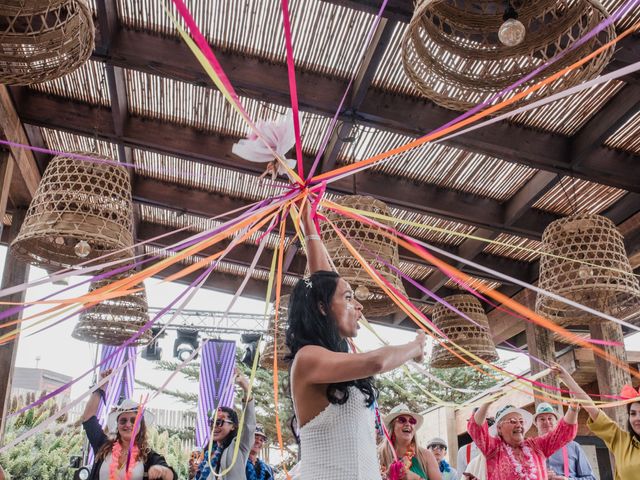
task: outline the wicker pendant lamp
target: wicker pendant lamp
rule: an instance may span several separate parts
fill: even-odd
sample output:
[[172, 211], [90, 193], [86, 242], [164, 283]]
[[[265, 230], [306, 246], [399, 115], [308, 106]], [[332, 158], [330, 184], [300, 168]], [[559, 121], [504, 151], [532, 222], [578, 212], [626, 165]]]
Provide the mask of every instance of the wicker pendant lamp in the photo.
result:
[[[36, 191], [18, 236], [11, 244], [11, 252], [27, 262], [50, 271], [74, 266], [81, 262], [123, 249], [129, 248], [133, 245], [132, 226], [132, 200], [129, 174], [125, 167], [103, 163], [94, 163], [58, 155], [49, 164]], [[103, 161], [110, 159], [91, 153], [84, 154]], [[131, 250], [126, 250], [118, 258], [131, 257]], [[114, 260], [115, 255], [107, 260]]]
[[0, 5], [0, 83], [11, 85], [27, 85], [55, 79], [71, 72], [80, 66], [89, 58], [94, 47], [94, 27], [91, 13], [84, 0], [1, 0]]
[[[288, 370], [289, 365], [285, 358], [289, 353], [289, 350], [286, 345], [285, 340], [287, 325], [287, 316], [289, 300], [289, 295], [282, 295], [280, 301], [278, 320], [277, 342], [278, 370]], [[260, 363], [263, 368], [268, 369], [273, 369], [274, 349], [275, 316], [272, 312], [270, 319], [267, 333], [264, 337], [265, 344], [264, 349], [260, 358]]]
[[[359, 302], [363, 304], [364, 309], [363, 313], [368, 317], [377, 317], [395, 313], [398, 309], [395, 304], [374, 281], [354, 257], [336, 234], [332, 226], [326, 222], [321, 225], [321, 231], [324, 243], [332, 260], [339, 274], [351, 285]], [[326, 216], [347, 238], [366, 260], [394, 286], [397, 290], [406, 295], [401, 279], [387, 264], [397, 267], [399, 264], [398, 243], [383, 235], [379, 229], [364, 224], [356, 220], [343, 216], [332, 211], [327, 211]], [[344, 197], [337, 201], [342, 206], [389, 216], [389, 210], [386, 204], [372, 197], [353, 195]], [[380, 223], [388, 223], [383, 220], [375, 219]]]
[[[106, 300], [82, 312], [78, 322], [72, 334], [74, 338], [84, 341], [108, 345], [120, 345], [130, 338], [144, 325], [148, 322], [148, 303], [143, 283], [141, 291], [124, 296]], [[91, 284], [89, 291], [93, 292], [127, 276], [121, 275], [97, 281]], [[131, 346], [148, 344], [151, 339], [151, 329], [142, 334]]]
[[[542, 250], [547, 255], [542, 255], [540, 262], [539, 287], [599, 311], [615, 316], [640, 305], [640, 284], [634, 275], [624, 247], [623, 237], [610, 220], [600, 215], [584, 213], [562, 218], [553, 222], [545, 229], [542, 239]], [[586, 312], [544, 295], [538, 294], [536, 298], [536, 311], [562, 325], [586, 325], [597, 318]]]
[[[566, 50], [608, 16], [606, 10], [595, 0], [416, 0], [414, 14], [402, 41], [402, 59], [405, 72], [417, 90], [441, 106], [456, 110], [467, 110], [485, 101], [534, 70], [556, 55]], [[612, 46], [600, 55], [528, 97], [528, 101], [552, 94], [596, 77], [611, 59], [614, 50]], [[519, 87], [516, 92], [553, 74], [589, 54], [615, 37], [615, 26], [611, 25], [581, 46], [568, 53], [529, 82]], [[522, 40], [503, 35], [507, 21], [521, 28], [514, 32], [525, 35]]]
[[[466, 294], [456, 294], [444, 298], [445, 301], [475, 321], [478, 325], [473, 324], [444, 305], [438, 304], [433, 308], [432, 319], [433, 323], [453, 342], [486, 361], [491, 362], [498, 360], [498, 355], [490, 333], [488, 319], [480, 302], [476, 297]], [[433, 350], [430, 365], [435, 368], [451, 368], [468, 366], [462, 360], [450, 352], [440, 344], [436, 344]], [[454, 348], [454, 351], [473, 364], [478, 364], [478, 362]]]

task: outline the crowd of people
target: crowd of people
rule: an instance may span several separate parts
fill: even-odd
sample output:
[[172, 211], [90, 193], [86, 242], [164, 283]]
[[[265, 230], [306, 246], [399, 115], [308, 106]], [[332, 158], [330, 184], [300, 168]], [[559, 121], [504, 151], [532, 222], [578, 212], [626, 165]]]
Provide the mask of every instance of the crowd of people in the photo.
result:
[[[448, 445], [442, 438], [432, 438], [422, 447], [417, 430], [424, 428], [422, 415], [400, 404], [383, 417], [385, 435], [376, 435], [377, 392], [373, 377], [401, 366], [409, 360], [423, 361], [425, 336], [419, 331], [413, 341], [400, 346], [387, 346], [365, 353], [350, 353], [349, 340], [357, 335], [362, 308], [349, 284], [333, 271], [320, 237], [314, 234], [306, 234], [309, 276], [296, 284], [290, 298], [286, 344], [289, 350], [291, 396], [295, 414], [295, 436], [299, 443], [299, 461], [290, 474], [295, 480], [595, 480], [595, 476], [584, 451], [575, 441], [579, 409], [584, 407], [589, 416], [588, 427], [603, 440], [615, 457], [615, 480], [640, 478], [640, 400], [628, 403], [628, 425], [618, 425], [598, 407], [561, 366], [553, 365], [552, 372], [564, 382], [574, 399], [564, 415], [549, 403], [540, 403], [534, 414], [510, 405], [498, 409], [494, 418], [487, 418], [491, 403], [482, 404], [469, 418], [467, 428], [473, 442], [461, 447], [457, 453], [455, 469], [447, 459]], [[136, 402], [124, 401], [109, 417], [110, 438], [104, 433], [95, 416], [103, 391], [97, 390], [88, 402], [84, 417], [84, 428], [96, 455], [90, 478], [96, 480], [176, 479], [175, 471], [147, 445], [146, 426], [152, 421], [147, 412], [140, 419]], [[201, 455], [193, 456], [188, 475], [197, 480], [272, 480], [275, 471], [259, 457], [267, 439], [263, 429], [256, 425], [254, 399], [244, 398], [245, 412], [242, 426], [236, 411], [222, 406], [210, 416], [211, 438]], [[303, 215], [304, 232], [315, 232], [309, 212]], [[249, 391], [247, 379], [239, 373], [235, 379], [245, 393]], [[534, 424], [538, 435], [527, 435]], [[140, 427], [134, 435], [136, 421]]]

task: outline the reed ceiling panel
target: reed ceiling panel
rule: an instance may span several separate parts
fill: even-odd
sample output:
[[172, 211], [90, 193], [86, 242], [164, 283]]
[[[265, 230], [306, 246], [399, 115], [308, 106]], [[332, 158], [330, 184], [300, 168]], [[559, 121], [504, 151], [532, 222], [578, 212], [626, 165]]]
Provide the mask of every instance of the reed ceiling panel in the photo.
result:
[[[189, 233], [199, 233], [220, 227], [223, 223], [206, 217], [172, 210], [150, 205], [142, 204], [140, 207], [140, 221], [164, 226], [175, 229], [181, 229], [185, 228]], [[263, 232], [259, 231], [248, 237], [244, 243], [258, 246], [258, 242], [266, 242], [266, 247], [272, 250], [279, 246], [280, 242], [279, 235], [271, 233], [263, 237]], [[290, 237], [285, 237], [285, 248], [289, 246], [292, 241]], [[170, 235], [166, 240], [173, 242], [172, 238]], [[240, 236], [236, 233], [233, 238]]]
[[575, 178], [565, 177], [536, 202], [532, 207], [542, 210], [563, 215], [569, 215], [573, 213], [601, 213], [623, 197], [627, 192], [620, 189]]
[[619, 129], [609, 138], [606, 140], [605, 145], [611, 148], [627, 151], [640, 156], [640, 111], [639, 111], [634, 115]]
[[[249, 126], [217, 89], [193, 85], [167, 78], [131, 70], [126, 70], [128, 106], [131, 115], [161, 120], [185, 126], [189, 126], [202, 131], [218, 133], [234, 137], [246, 137], [250, 132]], [[301, 112], [300, 124], [303, 150], [308, 153], [315, 153], [319, 148], [324, 134], [330, 122], [329, 118], [306, 112]], [[253, 121], [272, 121], [278, 119], [291, 109], [240, 96], [241, 101]]]
[[[293, 46], [297, 69], [320, 72], [324, 74], [341, 77], [350, 77], [357, 67], [357, 61], [370, 25], [374, 19], [373, 15], [318, 0], [292, 0], [289, 6]], [[213, 0], [186, 0], [186, 4], [203, 34], [217, 49], [265, 59], [271, 62], [284, 63], [286, 58], [280, 0], [249, 0], [245, 1]], [[117, 0], [120, 20], [128, 28], [144, 30], [176, 38], [177, 31], [163, 9], [163, 3], [156, 0]]]
[[[403, 177], [422, 184], [430, 184], [491, 198], [501, 201], [511, 198], [537, 171], [526, 166], [508, 162], [484, 155], [441, 144], [430, 143], [393, 157], [371, 168], [371, 171], [386, 175]], [[362, 160], [412, 141], [413, 138], [387, 131], [376, 130], [370, 127], [356, 126], [351, 134], [356, 140], [352, 143], [345, 143], [340, 153], [341, 163], [347, 164]]]
[[68, 98], [96, 106], [110, 106], [110, 95], [108, 85], [106, 78], [106, 69], [103, 63], [90, 60], [82, 65], [77, 69], [68, 74], [57, 79], [29, 86], [30, 89], [47, 94]]
[[532, 262], [538, 259], [540, 255], [540, 251], [542, 244], [538, 241], [517, 236], [501, 233], [493, 241], [501, 243], [488, 243], [484, 250], [485, 253], [521, 261], [528, 262]]
[[115, 161], [118, 159], [117, 148], [115, 144], [91, 137], [81, 136], [58, 130], [44, 128], [40, 128], [40, 131], [47, 148], [54, 151], [75, 153], [78, 152], [91, 152], [106, 156]]
[[233, 170], [221, 168], [213, 165], [181, 159], [177, 157], [165, 155], [143, 150], [134, 150], [133, 155], [137, 173], [142, 176], [165, 182], [177, 184], [188, 187], [241, 199], [255, 201], [274, 196], [283, 192], [281, 187], [289, 185], [282, 181], [273, 182], [269, 179], [260, 179], [256, 176], [246, 174]]

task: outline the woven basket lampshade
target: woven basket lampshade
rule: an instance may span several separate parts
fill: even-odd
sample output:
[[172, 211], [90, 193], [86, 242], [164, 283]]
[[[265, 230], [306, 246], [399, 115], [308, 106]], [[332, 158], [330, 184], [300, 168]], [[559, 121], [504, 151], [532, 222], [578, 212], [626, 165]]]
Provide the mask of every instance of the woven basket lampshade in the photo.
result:
[[[519, 21], [525, 26], [526, 34], [521, 44], [506, 47], [500, 40], [498, 34], [508, 2], [501, 0], [416, 0], [414, 14], [402, 41], [402, 57], [404, 70], [416, 89], [439, 105], [456, 110], [467, 110], [485, 101], [534, 70], [556, 55], [566, 50], [608, 16], [606, 10], [595, 0], [510, 0]], [[611, 47], [597, 57], [527, 97], [527, 101], [549, 95], [596, 77], [611, 59], [614, 49]], [[519, 91], [555, 73], [589, 54], [615, 37], [615, 26], [611, 25], [583, 45], [566, 55], [515, 91]]]
[[91, 13], [84, 0], [1, 0], [0, 5], [0, 83], [11, 85], [27, 85], [55, 79], [71, 72], [84, 63], [90, 56], [94, 46], [94, 27]]
[[[640, 285], [637, 278], [633, 275], [631, 266], [625, 250], [622, 236], [613, 223], [605, 217], [594, 214], [577, 214], [554, 221], [545, 229], [542, 239], [542, 249], [545, 254], [541, 256], [540, 264], [539, 287], [599, 311], [615, 316], [640, 305]], [[598, 317], [544, 295], [538, 294], [536, 298], [536, 311], [562, 325], [587, 325]], [[588, 266], [579, 262], [589, 262]]]
[[[51, 271], [72, 266], [103, 255], [131, 247], [133, 243], [132, 226], [132, 198], [129, 174], [125, 167], [103, 163], [94, 163], [58, 155], [49, 164], [37, 189], [19, 233], [11, 246], [13, 253], [27, 262]], [[125, 250], [118, 258], [131, 257], [131, 250]], [[83, 154], [100, 160], [110, 160], [95, 154]], [[114, 260], [115, 255], [107, 260]]]
[[[106, 300], [82, 312], [78, 322], [72, 334], [73, 337], [83, 341], [108, 345], [120, 345], [130, 338], [144, 325], [148, 322], [148, 306], [146, 294], [143, 283], [143, 289], [129, 295]], [[127, 276], [116, 276], [111, 278], [100, 280], [91, 284], [89, 291], [91, 292], [99, 288], [107, 286], [115, 281]], [[148, 344], [151, 339], [151, 329], [142, 334], [131, 346]]]
[[[472, 295], [464, 294], [457, 294], [446, 297], [444, 300], [476, 322], [477, 326], [442, 304], [437, 304], [434, 308], [432, 315], [432, 321], [451, 341], [482, 359], [488, 362], [496, 361], [499, 357], [490, 334], [488, 319], [480, 301]], [[468, 366], [462, 360], [450, 352], [440, 344], [435, 344], [432, 354], [430, 364], [433, 368], [450, 368]], [[477, 364], [478, 362], [454, 348], [454, 351], [473, 364]]]
[[284, 358], [290, 353], [285, 342], [285, 338], [287, 326], [287, 315], [289, 300], [289, 295], [282, 295], [280, 301], [277, 330], [277, 335], [275, 335], [275, 315], [271, 314], [267, 333], [264, 337], [265, 343], [264, 349], [260, 358], [260, 363], [263, 368], [269, 369], [273, 369], [274, 347], [274, 336], [278, 337], [277, 339], [278, 370], [288, 370], [289, 364]]
[[[374, 317], [383, 316], [394, 313], [398, 310], [395, 304], [382, 290], [361, 266], [336, 234], [330, 223], [326, 222], [321, 225], [322, 238], [329, 254], [332, 259], [339, 274], [351, 285], [359, 302], [363, 304], [363, 313], [368, 317]], [[405, 295], [405, 291], [400, 276], [384, 262], [397, 267], [399, 263], [398, 244], [383, 235], [379, 229], [328, 210], [326, 216], [346, 237], [365, 259], [397, 289]], [[390, 213], [386, 204], [372, 197], [353, 195], [344, 197], [337, 201], [342, 206], [389, 216]], [[380, 223], [388, 223], [383, 220], [375, 219]]]

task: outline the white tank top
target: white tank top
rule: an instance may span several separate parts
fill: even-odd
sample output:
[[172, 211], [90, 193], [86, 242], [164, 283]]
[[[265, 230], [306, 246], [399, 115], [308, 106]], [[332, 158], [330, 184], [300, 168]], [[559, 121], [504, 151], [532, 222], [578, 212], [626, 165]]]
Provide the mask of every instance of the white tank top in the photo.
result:
[[[110, 471], [110, 467], [112, 460], [112, 455], [108, 454], [102, 464], [99, 473], [99, 480], [109, 480]], [[131, 480], [143, 480], [144, 476], [144, 464], [139, 460], [135, 465], [132, 471]], [[117, 473], [116, 478], [118, 480], [124, 480], [125, 478], [124, 467]]]
[[300, 475], [303, 480], [381, 480], [379, 462], [377, 457], [375, 428], [375, 416], [373, 408], [366, 407], [365, 397], [357, 387], [350, 387], [348, 400], [344, 405], [330, 404], [319, 414], [300, 429], [301, 452]]

